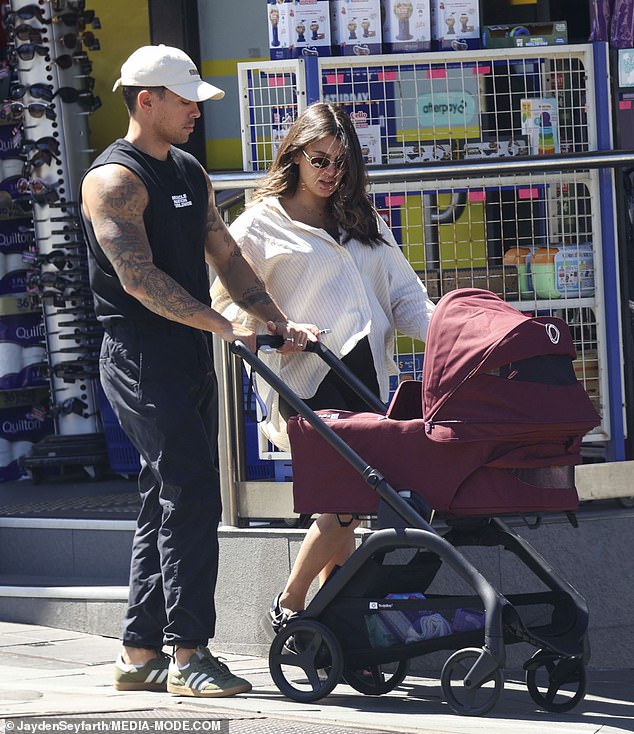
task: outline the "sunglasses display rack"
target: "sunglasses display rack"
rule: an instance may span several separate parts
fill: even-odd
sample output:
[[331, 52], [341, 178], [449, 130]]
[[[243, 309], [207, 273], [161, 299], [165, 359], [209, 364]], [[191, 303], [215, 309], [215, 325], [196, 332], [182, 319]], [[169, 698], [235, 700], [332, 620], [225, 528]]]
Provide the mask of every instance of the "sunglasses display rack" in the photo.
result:
[[[14, 473], [27, 470], [35, 480], [45, 471], [57, 473], [71, 467], [83, 467], [91, 475], [100, 473], [109, 465], [101, 423], [98, 395], [98, 355], [102, 333], [94, 314], [84, 241], [75, 198], [82, 174], [91, 164], [89, 116], [100, 107], [100, 99], [93, 94], [94, 82], [89, 52], [100, 48], [93, 31], [99, 27], [99, 21], [83, 0], [14, 0], [2, 3], [2, 30], [9, 79], [1, 79], [0, 129], [10, 141], [13, 134], [15, 151], [0, 141], [0, 171], [4, 177], [0, 189], [0, 211], [4, 194], [11, 215], [0, 220], [0, 232], [4, 233], [8, 247], [0, 247], [0, 289], [4, 281], [23, 311], [21, 328], [14, 328], [15, 314], [0, 312], [0, 366], [16, 357], [15, 344], [2, 336], [21, 337], [21, 368], [13, 382], [0, 380], [0, 407], [9, 390], [31, 391], [38, 400], [31, 403], [28, 416], [37, 434], [32, 441], [22, 441], [10, 450]], [[3, 460], [0, 446], [0, 482]]]

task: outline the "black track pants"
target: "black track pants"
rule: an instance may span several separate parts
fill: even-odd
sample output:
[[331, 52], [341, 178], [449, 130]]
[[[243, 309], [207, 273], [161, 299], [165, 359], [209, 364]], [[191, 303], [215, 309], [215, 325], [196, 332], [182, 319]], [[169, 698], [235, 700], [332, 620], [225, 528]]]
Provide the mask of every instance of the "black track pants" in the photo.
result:
[[141, 508], [133, 541], [128, 608], [123, 627], [123, 643], [130, 646], [160, 649], [163, 644], [193, 647], [206, 644], [214, 634], [215, 624], [214, 598], [218, 567], [218, 541], [217, 530], [221, 515], [221, 505], [217, 458], [217, 387], [212, 365], [208, 338], [199, 331], [168, 322], [160, 328], [131, 325], [109, 326], [102, 345], [100, 371], [103, 388], [124, 430], [141, 455], [139, 482]]

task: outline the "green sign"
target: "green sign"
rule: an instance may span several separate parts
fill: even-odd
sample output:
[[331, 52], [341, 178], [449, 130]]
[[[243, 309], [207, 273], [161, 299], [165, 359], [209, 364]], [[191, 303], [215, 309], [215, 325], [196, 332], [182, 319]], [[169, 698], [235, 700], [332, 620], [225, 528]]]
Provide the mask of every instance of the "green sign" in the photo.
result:
[[464, 90], [458, 91], [437, 92], [422, 95], [418, 98], [417, 109], [419, 127], [429, 129], [450, 127], [455, 128], [465, 128], [478, 125], [476, 100], [472, 94]]

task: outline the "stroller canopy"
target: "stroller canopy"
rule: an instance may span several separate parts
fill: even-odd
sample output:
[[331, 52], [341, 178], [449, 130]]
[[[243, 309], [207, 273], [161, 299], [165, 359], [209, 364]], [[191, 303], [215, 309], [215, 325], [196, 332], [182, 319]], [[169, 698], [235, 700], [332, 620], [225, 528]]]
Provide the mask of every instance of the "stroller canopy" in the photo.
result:
[[576, 352], [567, 323], [557, 317], [525, 315], [489, 291], [465, 288], [452, 291], [439, 300], [429, 328], [424, 359], [423, 392], [423, 415], [429, 437], [436, 441], [501, 439], [513, 441], [525, 437], [559, 438], [563, 435], [582, 436], [601, 421], [582, 385], [577, 381], [572, 364]]

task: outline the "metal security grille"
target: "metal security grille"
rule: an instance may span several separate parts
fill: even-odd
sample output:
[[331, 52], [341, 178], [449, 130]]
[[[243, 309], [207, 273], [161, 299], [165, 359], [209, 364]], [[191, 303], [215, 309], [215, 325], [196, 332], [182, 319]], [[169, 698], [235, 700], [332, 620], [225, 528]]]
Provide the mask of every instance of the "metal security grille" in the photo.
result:
[[[489, 289], [528, 314], [554, 314], [564, 319], [571, 327], [578, 354], [574, 369], [604, 420], [587, 439], [599, 445], [610, 438], [607, 393], [605, 329], [603, 322], [601, 268], [602, 241], [598, 172], [587, 169], [533, 173], [529, 165], [516, 174], [456, 175], [455, 162], [581, 153], [597, 149], [593, 56], [590, 45], [356, 57], [332, 57], [238, 65], [242, 105], [241, 114], [245, 171], [266, 171], [286, 129], [311, 100], [321, 99], [341, 105], [353, 118], [368, 166], [394, 165], [394, 175], [372, 185], [369, 193], [434, 300], [457, 287], [475, 287]], [[400, 379], [421, 378], [424, 346], [397, 334], [395, 359]], [[446, 179], [403, 181], [403, 169], [447, 160], [452, 172]]]

